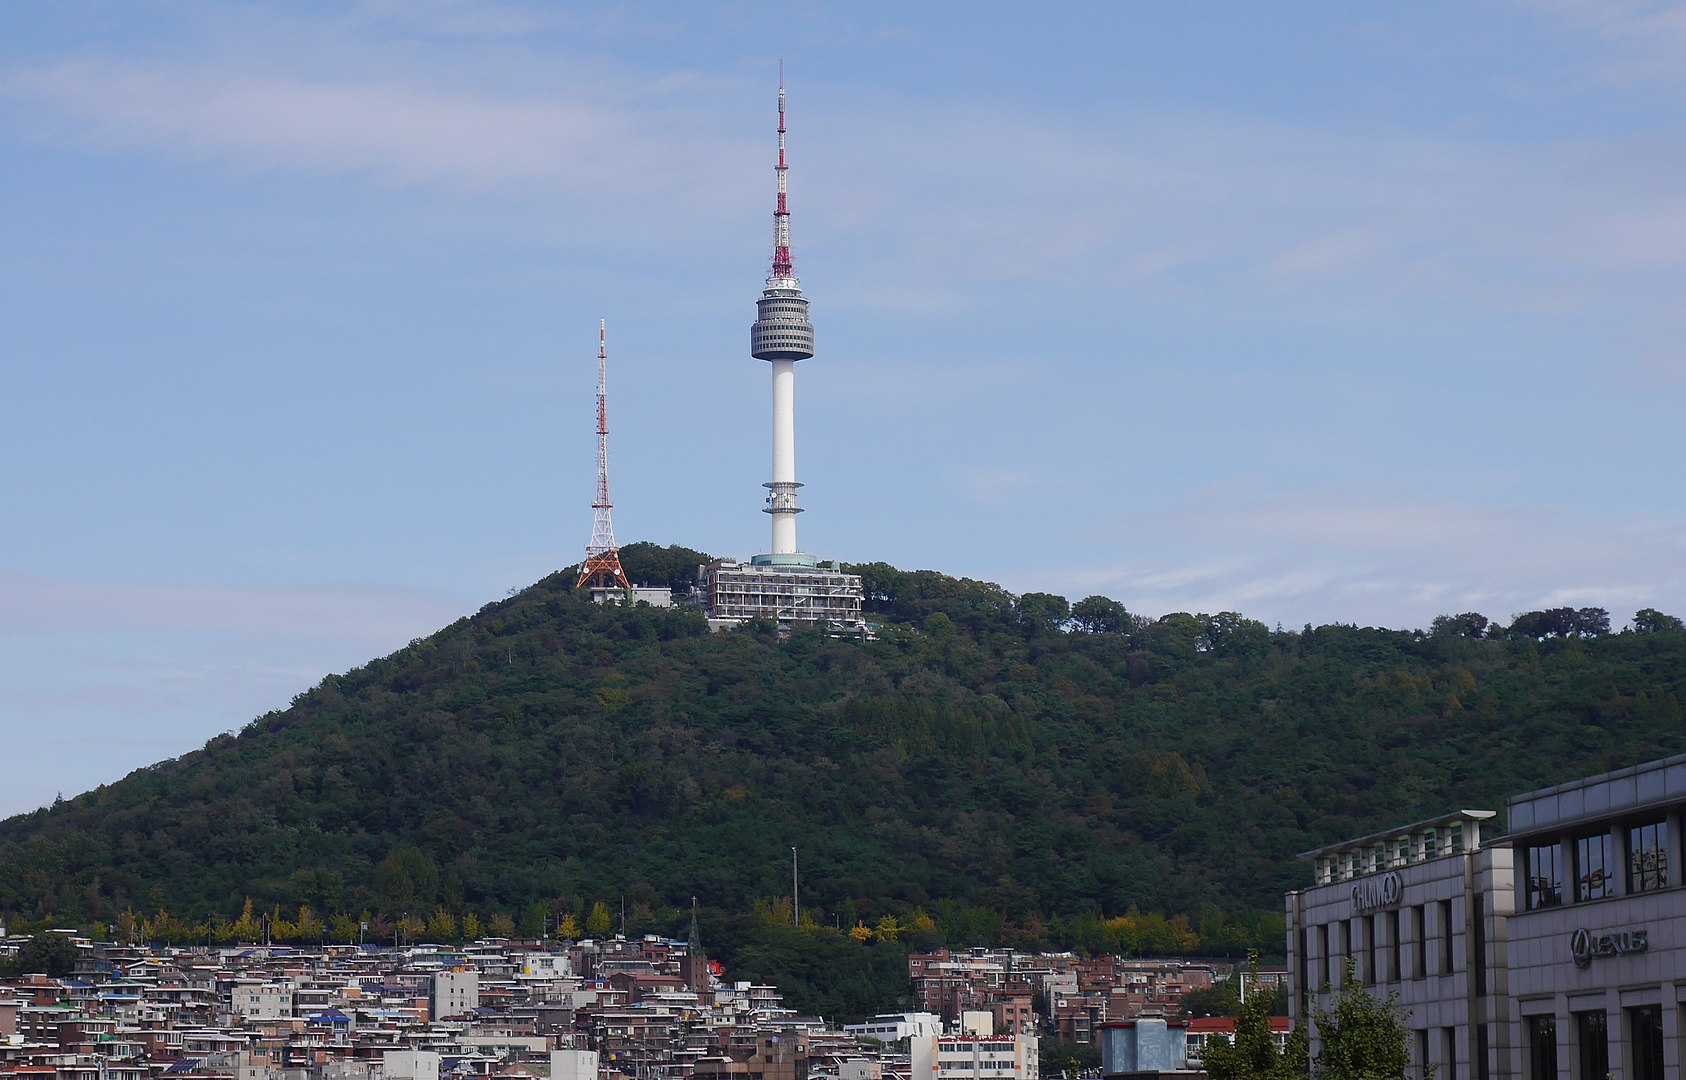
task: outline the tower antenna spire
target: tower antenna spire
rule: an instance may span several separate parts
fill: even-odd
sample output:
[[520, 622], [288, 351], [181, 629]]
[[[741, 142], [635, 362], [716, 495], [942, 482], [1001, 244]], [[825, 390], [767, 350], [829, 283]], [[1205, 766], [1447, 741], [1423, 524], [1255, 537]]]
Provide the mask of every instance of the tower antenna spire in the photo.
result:
[[775, 212], [772, 278], [794, 280], [793, 261], [791, 251], [789, 217], [787, 202], [786, 120], [784, 74], [782, 57], [779, 64], [778, 119], [777, 199]]
[[608, 485], [606, 400], [606, 320], [600, 320], [600, 336], [598, 360], [596, 444], [597, 448], [597, 479], [593, 531], [575, 588], [587, 585], [630, 589], [630, 584], [620, 562], [611, 522], [611, 507]]

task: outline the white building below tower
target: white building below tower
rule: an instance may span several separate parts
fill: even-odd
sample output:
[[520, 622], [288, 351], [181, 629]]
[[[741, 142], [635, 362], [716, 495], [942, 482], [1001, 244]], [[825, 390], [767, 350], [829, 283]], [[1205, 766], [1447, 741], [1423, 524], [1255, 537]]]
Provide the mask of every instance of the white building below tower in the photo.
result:
[[818, 563], [810, 557], [800, 555], [790, 562], [776, 561], [777, 556], [759, 556], [749, 564], [722, 558], [699, 567], [698, 596], [716, 630], [759, 618], [771, 620], [784, 632], [814, 626], [833, 634], [869, 636], [869, 630], [862, 613], [863, 584], [860, 576], [843, 572], [837, 563]]

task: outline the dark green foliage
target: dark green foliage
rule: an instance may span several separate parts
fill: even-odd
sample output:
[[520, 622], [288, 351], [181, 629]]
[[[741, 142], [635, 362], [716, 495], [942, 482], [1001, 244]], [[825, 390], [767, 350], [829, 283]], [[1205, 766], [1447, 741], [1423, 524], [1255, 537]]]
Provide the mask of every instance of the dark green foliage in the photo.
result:
[[1103, 596], [1091, 595], [1073, 605], [1071, 609], [1071, 618], [1075, 629], [1089, 633], [1120, 633], [1130, 628], [1130, 616], [1121, 603]]
[[1082, 1043], [1068, 1042], [1045, 1036], [1039, 1041], [1039, 1061], [1040, 1075], [1048, 1080], [1063, 1078], [1071, 1080], [1086, 1073], [1093, 1074], [1103, 1062], [1099, 1045], [1095, 1042]]
[[1640, 633], [1679, 633], [1686, 632], [1686, 625], [1680, 618], [1666, 614], [1652, 608], [1644, 608], [1635, 613], [1633, 621], [1633, 631]]
[[731, 978], [777, 985], [793, 1008], [840, 1022], [859, 1022], [881, 1011], [914, 1009], [906, 948], [880, 942], [860, 943], [831, 928], [799, 928], [786, 925], [770, 925], [752, 915], [733, 915], [709, 921], [702, 928], [707, 953], [729, 958]]
[[77, 948], [65, 934], [45, 932], [37, 934], [22, 945], [17, 954], [0, 972], [9, 977], [17, 977], [28, 974], [43, 974], [53, 977], [60, 977], [72, 973], [77, 957]]
[[1238, 1016], [1241, 1005], [1235, 986], [1225, 983], [1190, 991], [1184, 994], [1180, 1001], [1184, 1017]]
[[1577, 638], [1600, 637], [1608, 634], [1610, 629], [1608, 612], [1601, 608], [1585, 608], [1577, 609], [1563, 607], [1541, 611], [1529, 612], [1516, 616], [1509, 629], [1509, 636], [1532, 638], [1538, 640], [1549, 638]]
[[[929, 913], [919, 941], [1135, 952], [1281, 950], [1280, 892], [1309, 880], [1294, 852], [1464, 805], [1501, 806], [1508, 794], [1685, 749], [1686, 633], [1650, 632], [1537, 640], [1332, 626], [1277, 633], [1235, 613], [1179, 614], [1140, 623], [1092, 597], [1067, 611], [1057, 596], [1025, 601], [992, 584], [863, 565], [881, 638], [867, 644], [799, 634], [781, 642], [769, 627], [712, 635], [696, 610], [594, 606], [560, 573], [365, 668], [327, 677], [288, 708], [116, 783], [0, 824], [0, 913], [113, 923], [124, 913], [176, 912], [193, 929], [213, 911], [231, 920], [250, 896], [259, 912], [371, 913], [371, 939], [390, 937], [400, 917], [477, 913], [482, 924], [546, 930], [563, 911], [585, 920], [596, 901], [627, 899], [631, 929], [645, 911], [749, 912], [759, 898], [788, 895], [790, 847], [801, 850], [803, 911], [840, 928]], [[622, 557], [677, 587], [705, 555], [684, 549], [629, 544]], [[1060, 628], [1067, 617], [1096, 620], [1080, 633]]]
[[698, 567], [711, 561], [711, 556], [701, 552], [675, 545], [664, 548], [648, 542], [634, 542], [618, 549], [623, 569], [632, 585], [666, 586], [676, 593], [686, 593], [696, 584]]
[[1317, 1076], [1349, 1080], [1403, 1080], [1410, 1065], [1405, 1019], [1393, 993], [1381, 1000], [1367, 992], [1355, 977], [1355, 963], [1349, 958], [1340, 990], [1330, 1011], [1315, 1010], [1313, 1019], [1321, 1045], [1315, 1060]]

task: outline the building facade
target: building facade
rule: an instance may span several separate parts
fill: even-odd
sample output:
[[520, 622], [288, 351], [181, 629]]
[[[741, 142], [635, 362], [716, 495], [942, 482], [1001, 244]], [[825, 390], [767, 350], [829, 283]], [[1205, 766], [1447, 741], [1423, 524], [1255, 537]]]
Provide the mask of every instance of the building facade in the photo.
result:
[[922, 1035], [909, 1039], [912, 1080], [1037, 1080], [1039, 1073], [1039, 1039], [1034, 1034], [1023, 1033], [1015, 1035], [973, 1034], [957, 1035]]
[[1577, 1080], [1657, 1080], [1682, 1076], [1682, 1009], [1686, 1002], [1686, 893], [1680, 889], [1682, 814], [1686, 807], [1686, 754], [1535, 791], [1509, 800], [1508, 811], [1517, 866], [1514, 915], [1509, 925], [1512, 1019], [1518, 1034], [1516, 1074], [1524, 1080], [1567, 1077]]
[[1286, 897], [1291, 1008], [1296, 1025], [1308, 1026], [1313, 1055], [1318, 1047], [1313, 1015], [1329, 1008], [1348, 975], [1380, 998], [1395, 993], [1408, 1031], [1414, 1068], [1433, 1067], [1436, 1080], [1506, 1080], [1513, 1075], [1506, 923], [1516, 900], [1510, 847], [1482, 845], [1481, 825], [1495, 816], [1493, 811], [1464, 810], [1303, 854], [1314, 864], [1314, 885]]
[[698, 596], [713, 626], [726, 627], [758, 618], [774, 621], [782, 631], [817, 626], [835, 634], [867, 634], [867, 626], [862, 615], [863, 588], [860, 576], [843, 572], [837, 563], [818, 563], [805, 555], [785, 557], [761, 556], [749, 564], [722, 558], [699, 567]]

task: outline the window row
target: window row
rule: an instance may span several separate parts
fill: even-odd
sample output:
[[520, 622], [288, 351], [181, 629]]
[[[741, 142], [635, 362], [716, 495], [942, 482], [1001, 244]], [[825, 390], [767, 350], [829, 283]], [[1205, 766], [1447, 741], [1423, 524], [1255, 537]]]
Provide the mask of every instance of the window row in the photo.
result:
[[[1452, 901], [1442, 900], [1323, 925], [1316, 927], [1320, 985], [1332, 985], [1343, 974], [1346, 963], [1352, 961], [1355, 978], [1362, 983], [1384, 983], [1452, 973], [1456, 969], [1453, 942], [1454, 930]], [[1429, 908], [1435, 910], [1434, 931], [1431, 937]], [[1484, 971], [1484, 965], [1477, 965], [1478, 975]], [[1409, 976], [1405, 965], [1409, 958]]]
[[[1625, 891], [1629, 894], [1648, 892], [1670, 886], [1668, 821], [1659, 819], [1628, 826], [1621, 832], [1604, 831], [1575, 837], [1567, 845], [1553, 842], [1525, 846], [1522, 886], [1526, 911], [1554, 907], [1569, 902], [1585, 902], [1617, 895], [1617, 884], [1623, 869], [1615, 844], [1616, 837], [1626, 835]], [[1564, 887], [1566, 879], [1573, 884], [1572, 892]]]
[[1453, 821], [1414, 833], [1405, 833], [1384, 841], [1378, 841], [1365, 847], [1349, 849], [1317, 858], [1315, 867], [1316, 881], [1321, 884], [1350, 879], [1444, 856], [1462, 854], [1467, 848], [1463, 821]]
[[[1664, 1040], [1661, 1005], [1627, 1007], [1623, 1012], [1631, 1045], [1634, 1080], [1664, 1080]], [[1609, 1015], [1601, 1010], [1571, 1013], [1575, 1037], [1575, 1069], [1572, 1075], [1578, 1080], [1605, 1080], [1610, 1074]], [[1559, 1047], [1556, 1019], [1553, 1015], [1526, 1016], [1527, 1076], [1532, 1080], [1558, 1080]]]

